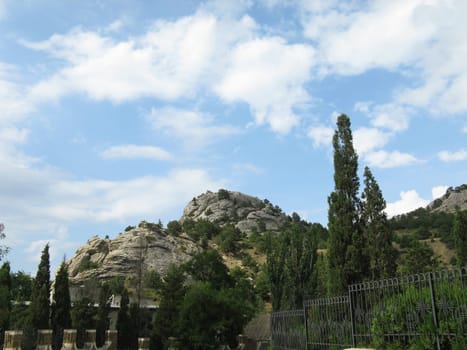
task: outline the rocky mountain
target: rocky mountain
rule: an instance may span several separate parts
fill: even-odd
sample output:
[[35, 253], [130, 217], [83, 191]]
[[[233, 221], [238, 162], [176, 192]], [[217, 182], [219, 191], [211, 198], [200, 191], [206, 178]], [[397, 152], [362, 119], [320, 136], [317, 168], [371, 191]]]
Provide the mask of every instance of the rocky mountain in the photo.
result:
[[452, 213], [458, 210], [467, 210], [467, 183], [462, 185], [454, 188], [453, 187], [449, 187], [444, 195], [430, 203], [427, 207], [428, 210], [435, 212], [443, 212]]
[[[180, 264], [187, 261], [195, 254], [203, 249], [198, 242], [189, 237], [186, 233], [168, 234], [161, 224], [150, 223], [143, 221], [136, 227], [127, 227], [124, 232], [112, 239], [94, 236], [84, 245], [77, 250], [74, 257], [67, 262], [71, 283], [77, 285], [94, 279], [107, 280], [117, 277], [137, 276], [139, 270], [145, 271], [154, 270], [163, 274], [171, 263]], [[205, 219], [216, 223], [221, 226], [228, 223], [235, 225], [238, 229], [247, 234], [256, 229], [261, 232], [267, 230], [276, 230], [287, 221], [287, 217], [278, 206], [274, 206], [268, 201], [240, 193], [220, 189], [218, 193], [208, 192], [200, 195], [188, 203], [183, 212], [180, 223], [190, 220], [195, 220]]]
[[130, 227], [113, 239], [106, 238], [102, 239], [96, 236], [89, 239], [86, 244], [79, 248], [72, 259], [68, 261], [68, 266], [70, 278], [75, 285], [83, 281], [93, 279], [106, 280], [120, 276], [136, 276], [140, 268], [144, 271], [153, 270], [163, 273], [171, 263], [178, 264], [188, 261], [195, 253], [202, 251], [200, 247], [185, 235], [175, 236], [167, 235], [158, 224], [148, 223], [143, 221], [136, 227]]
[[233, 224], [241, 231], [247, 234], [256, 229], [261, 232], [267, 230], [278, 230], [286, 221], [286, 216], [278, 206], [274, 206], [266, 199], [264, 200], [238, 192], [233, 192], [222, 189], [217, 192], [207, 192], [198, 196], [188, 203], [184, 210], [180, 223], [190, 219], [193, 220], [206, 219], [217, 224], [222, 225], [229, 223]]

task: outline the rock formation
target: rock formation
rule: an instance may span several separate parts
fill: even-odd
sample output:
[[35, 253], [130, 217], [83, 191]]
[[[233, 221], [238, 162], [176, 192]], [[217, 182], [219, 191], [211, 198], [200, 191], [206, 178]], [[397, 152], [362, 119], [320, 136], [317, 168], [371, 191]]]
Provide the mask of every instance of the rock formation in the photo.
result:
[[449, 187], [446, 192], [443, 196], [435, 200], [428, 205], [427, 209], [436, 212], [446, 212], [451, 213], [457, 210], [467, 210], [467, 183], [462, 185], [454, 188]]

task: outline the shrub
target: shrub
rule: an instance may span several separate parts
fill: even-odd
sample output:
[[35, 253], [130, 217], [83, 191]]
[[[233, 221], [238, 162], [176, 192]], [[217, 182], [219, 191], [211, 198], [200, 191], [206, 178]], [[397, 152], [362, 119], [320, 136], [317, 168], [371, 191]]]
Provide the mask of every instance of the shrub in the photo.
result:
[[229, 191], [228, 191], [224, 189], [220, 189], [218, 192], [218, 198], [219, 200], [228, 199], [226, 200], [230, 199], [230, 195]]

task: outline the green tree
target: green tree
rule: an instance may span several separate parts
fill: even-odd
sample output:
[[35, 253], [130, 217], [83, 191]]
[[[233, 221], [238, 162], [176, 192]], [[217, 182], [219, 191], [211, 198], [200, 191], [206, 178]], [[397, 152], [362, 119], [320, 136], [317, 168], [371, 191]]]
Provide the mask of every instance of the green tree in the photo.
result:
[[131, 326], [131, 322], [129, 314], [129, 298], [128, 291], [124, 288], [121, 295], [120, 308], [118, 312], [117, 319], [116, 328], [118, 332], [118, 338], [117, 342], [118, 344], [118, 348], [123, 350], [130, 349], [131, 343], [131, 335], [132, 331]]
[[455, 245], [456, 257], [456, 261], [457, 265], [461, 267], [463, 266], [467, 266], [467, 211], [457, 211], [454, 218], [453, 229], [452, 237], [454, 237]]
[[9, 325], [10, 315], [12, 307], [11, 302], [11, 287], [10, 266], [9, 262], [5, 262], [0, 269], [0, 344], [3, 344], [4, 336], [4, 331], [9, 329]]
[[358, 197], [359, 185], [359, 179], [357, 174], [358, 166], [358, 157], [354, 149], [350, 119], [345, 115], [339, 115], [337, 122], [337, 129], [333, 137], [334, 159], [334, 190], [328, 198], [329, 209], [328, 214], [329, 245], [328, 250], [329, 273], [331, 277], [330, 286], [333, 293], [342, 293], [346, 291], [348, 284], [360, 281], [367, 275], [368, 262], [365, 256], [365, 244], [359, 217], [360, 202]]
[[12, 300], [17, 301], [30, 301], [32, 293], [33, 280], [30, 275], [22, 271], [20, 271], [11, 274], [11, 282], [12, 286], [11, 291], [11, 296]]
[[424, 243], [420, 243], [419, 241], [414, 241], [412, 246], [408, 248], [406, 253], [401, 258], [400, 266], [399, 267], [401, 272], [405, 274], [411, 274], [423, 272], [427, 272], [435, 270], [439, 267], [440, 262], [438, 258], [435, 254], [431, 247]]
[[224, 263], [221, 255], [215, 250], [209, 249], [195, 255], [185, 266], [186, 271], [196, 280], [210, 283], [215, 288], [219, 289], [225, 286], [231, 286], [233, 282], [229, 274], [229, 271], [227, 267]]
[[49, 329], [50, 307], [50, 269], [49, 246], [47, 243], [41, 254], [41, 258], [36, 276], [34, 280], [32, 296], [30, 308], [30, 321], [31, 325], [34, 330], [43, 329]]
[[153, 319], [153, 330], [151, 342], [154, 344], [155, 348], [160, 349], [166, 348], [168, 344], [168, 338], [172, 336], [177, 336], [178, 332], [178, 322], [181, 305], [186, 292], [185, 282], [186, 278], [183, 267], [172, 265], [170, 265], [163, 279], [159, 285], [158, 292], [159, 290], [160, 298], [159, 307]]
[[[7, 246], [1, 245], [0, 246], [0, 261], [2, 260], [4, 256], [8, 253], [9, 249]], [[5, 237], [4, 228], [4, 224], [2, 223], [0, 223], [0, 240], [4, 239]]]
[[55, 350], [62, 349], [63, 331], [71, 327], [71, 302], [69, 290], [69, 284], [68, 269], [66, 263], [62, 262], [55, 278], [54, 293], [54, 300], [51, 308], [52, 310], [51, 321], [53, 333], [53, 349]]
[[397, 268], [396, 262], [397, 252], [392, 245], [393, 233], [389, 225], [386, 213], [384, 212], [386, 204], [379, 186], [369, 168], [365, 166], [364, 173], [364, 189], [362, 195], [362, 219], [364, 227], [364, 234], [367, 244], [367, 252], [369, 260], [369, 278], [374, 279], [386, 278], [394, 276]]
[[88, 329], [95, 329], [95, 311], [93, 306], [93, 302], [88, 296], [84, 296], [74, 303], [71, 313], [72, 323], [72, 327], [77, 330], [77, 335], [76, 344], [78, 348], [82, 348], [84, 344], [85, 338], [85, 331]]
[[168, 233], [173, 235], [177, 235], [181, 233], [183, 228], [179, 221], [175, 220], [171, 220], [173, 221], [169, 221], [167, 225], [167, 231]]
[[99, 302], [96, 317], [96, 344], [99, 348], [103, 346], [105, 342], [105, 333], [109, 328], [110, 324], [110, 320], [109, 316], [110, 312], [110, 305], [111, 289], [108, 283], [103, 283], [99, 291]]

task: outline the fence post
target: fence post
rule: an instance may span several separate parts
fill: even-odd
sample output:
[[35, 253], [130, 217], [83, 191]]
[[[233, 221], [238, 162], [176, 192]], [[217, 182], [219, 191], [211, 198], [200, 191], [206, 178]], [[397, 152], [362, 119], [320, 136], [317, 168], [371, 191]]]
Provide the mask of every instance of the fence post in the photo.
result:
[[308, 335], [309, 337], [308, 330], [308, 323], [307, 310], [306, 303], [304, 300], [303, 304], [303, 308], [304, 312], [303, 311], [304, 316], [305, 332], [305, 350], [308, 350], [308, 339], [309, 341]]
[[354, 313], [354, 308], [351, 289], [352, 285], [351, 284], [348, 288], [349, 305], [351, 321], [352, 342], [352, 346], [355, 347], [356, 347], [356, 329]]
[[429, 272], [429, 286], [430, 290], [431, 300], [433, 315], [433, 320], [436, 331], [436, 340], [437, 350], [441, 350], [439, 335], [439, 329], [437, 312], [436, 299], [435, 291], [433, 283], [433, 272]]

